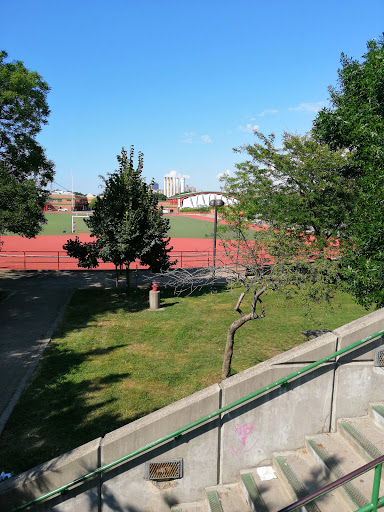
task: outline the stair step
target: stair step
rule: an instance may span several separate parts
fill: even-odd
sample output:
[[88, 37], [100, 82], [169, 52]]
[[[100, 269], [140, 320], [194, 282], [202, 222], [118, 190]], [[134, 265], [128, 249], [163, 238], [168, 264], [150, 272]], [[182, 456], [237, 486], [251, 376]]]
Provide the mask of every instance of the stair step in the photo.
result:
[[[274, 512], [288, 505], [294, 501], [288, 492], [284, 483], [278, 474], [277, 474], [272, 466], [264, 466], [245, 471], [246, 473], [252, 476], [257, 487], [258, 491], [261, 496], [265, 506], [265, 510], [269, 512], [273, 511]], [[258, 512], [264, 512], [263, 508], [256, 508], [252, 509], [252, 504], [250, 503], [251, 510]], [[270, 473], [274, 478], [269, 479], [266, 474]]]
[[[284, 477], [288, 485], [289, 491], [292, 496], [293, 502], [308, 495], [309, 491], [305, 487], [299, 479], [289, 463], [286, 457], [282, 456], [275, 456], [276, 465], [278, 469]], [[307, 512], [321, 512], [316, 504], [317, 503], [311, 503], [306, 506]]]
[[[325, 470], [315, 464], [313, 459], [305, 449], [294, 452], [290, 452], [276, 455], [275, 460], [286, 481], [288, 487], [293, 501], [303, 498], [312, 492], [316, 491], [329, 483]], [[307, 512], [339, 512], [346, 509], [345, 505], [338, 491], [335, 490], [305, 506]]]
[[[309, 453], [312, 453], [317, 464], [321, 466], [329, 476], [331, 480], [335, 480], [364, 465], [364, 459], [352, 451], [339, 432], [331, 434], [320, 434], [314, 438], [306, 438]], [[362, 507], [369, 503], [367, 496], [371, 496], [373, 480], [373, 475], [371, 471], [362, 475], [353, 481], [346, 484], [341, 488], [345, 491], [342, 494], [348, 504], [352, 503], [354, 507]]]
[[207, 498], [210, 512], [252, 512], [238, 484], [235, 484], [224, 485], [216, 486], [213, 490], [212, 488], [207, 490]]
[[193, 502], [195, 503], [190, 503], [180, 504], [175, 506], [171, 508], [171, 512], [206, 512], [207, 508], [206, 507], [206, 503], [202, 502]]
[[241, 481], [244, 494], [252, 512], [269, 512], [269, 511], [257, 486], [253, 477], [251, 473], [242, 473], [241, 476]]
[[211, 512], [223, 512], [222, 506], [221, 505], [221, 501], [216, 490], [212, 490], [208, 491], [208, 489], [206, 493], [208, 503], [208, 507]]
[[372, 404], [370, 407], [370, 415], [375, 423], [379, 426], [383, 428], [384, 428], [384, 408], [383, 404]]
[[344, 420], [339, 420], [340, 433], [347, 439], [363, 458], [367, 462], [379, 457], [384, 453], [384, 430], [378, 426], [368, 417]]

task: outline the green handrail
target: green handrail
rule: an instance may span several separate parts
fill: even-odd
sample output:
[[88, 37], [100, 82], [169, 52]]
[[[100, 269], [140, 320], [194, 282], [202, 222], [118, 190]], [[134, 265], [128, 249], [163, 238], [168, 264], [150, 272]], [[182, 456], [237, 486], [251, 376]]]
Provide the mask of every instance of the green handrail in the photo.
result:
[[277, 387], [286, 385], [289, 381], [306, 373], [326, 362], [355, 348], [384, 334], [384, 329], [377, 332], [364, 338], [317, 361], [306, 366], [300, 370], [294, 372], [283, 378], [278, 380], [271, 384], [263, 387], [258, 390], [247, 395], [197, 420], [130, 453], [108, 464], [104, 465], [89, 473], [70, 482], [24, 504], [15, 508], [10, 512], [17, 512], [23, 510], [32, 505], [40, 502], [65, 491], [71, 487], [89, 479], [112, 468], [169, 440], [178, 437], [185, 432], [194, 428], [245, 402]]
[[373, 469], [375, 470], [372, 492], [371, 502], [355, 510], [355, 512], [375, 512], [384, 505], [384, 496], [379, 499], [379, 493], [381, 478], [382, 465], [384, 462], [384, 456], [382, 456], [340, 478], [333, 482], [313, 492], [278, 511], [279, 512], [293, 512], [311, 503], [324, 496], [335, 489], [342, 486]]

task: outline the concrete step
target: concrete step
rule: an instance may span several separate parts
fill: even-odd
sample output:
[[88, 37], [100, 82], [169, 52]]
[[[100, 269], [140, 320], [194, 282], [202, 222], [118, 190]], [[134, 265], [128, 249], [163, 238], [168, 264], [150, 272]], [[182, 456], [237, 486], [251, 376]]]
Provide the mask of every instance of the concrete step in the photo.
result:
[[376, 403], [374, 404], [370, 404], [369, 413], [370, 416], [377, 425], [383, 428], [384, 428], [384, 407], [383, 403]]
[[[315, 437], [308, 437], [306, 440], [307, 451], [313, 456], [315, 461], [323, 470], [331, 481], [333, 481], [364, 465], [365, 461], [358, 453], [353, 450], [340, 433], [336, 432], [331, 434], [320, 434]], [[347, 506], [352, 506], [354, 511], [357, 507], [362, 507], [369, 503], [369, 499], [372, 491], [373, 476], [372, 472], [368, 472], [351, 482], [346, 484], [340, 488], [341, 494]]]
[[208, 512], [251, 512], [251, 509], [238, 483], [235, 484], [221, 485], [206, 489], [208, 508]]
[[338, 420], [338, 430], [366, 462], [369, 462], [376, 458], [380, 457], [384, 452], [384, 429], [378, 426], [372, 419], [368, 417]]
[[[275, 463], [277, 470], [288, 489], [292, 502], [305, 497], [310, 493], [319, 489], [329, 483], [326, 471], [322, 467], [317, 465], [307, 450], [303, 449], [298, 451], [281, 453], [275, 455]], [[305, 506], [306, 512], [339, 512], [342, 510], [346, 510], [346, 506], [338, 491], [335, 490]]]
[[[252, 512], [274, 512], [290, 504], [293, 500], [282, 482], [280, 477], [273, 466], [262, 466], [241, 472], [241, 478], [244, 492], [246, 496]], [[255, 485], [252, 484], [252, 479]]]
[[171, 512], [207, 512], [207, 510], [205, 502], [195, 502], [197, 503], [192, 503], [180, 504], [176, 506], [171, 508]]
[[171, 512], [207, 512], [207, 507], [205, 502], [197, 502], [193, 503], [190, 503], [180, 504], [171, 508]]

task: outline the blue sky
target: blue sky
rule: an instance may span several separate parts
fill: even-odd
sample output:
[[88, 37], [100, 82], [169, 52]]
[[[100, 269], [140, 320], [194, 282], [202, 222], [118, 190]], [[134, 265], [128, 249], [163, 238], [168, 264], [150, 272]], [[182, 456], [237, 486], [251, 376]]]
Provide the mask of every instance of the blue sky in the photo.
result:
[[367, 40], [381, 36], [384, 29], [384, 0], [330, 1], [187, 0], [1, 0], [0, 48], [8, 52], [10, 60], [22, 60], [29, 69], [38, 71], [52, 88], [47, 98], [52, 114], [38, 138], [56, 165], [56, 182], [70, 190], [72, 173], [75, 191], [100, 193], [100, 176], [117, 168], [116, 154], [132, 145], [144, 153], [144, 176], [163, 185], [163, 176], [171, 172], [187, 177], [187, 183], [203, 190], [220, 190], [217, 175], [228, 170], [233, 173], [243, 155], [233, 153], [232, 148], [252, 143], [254, 127], [267, 134], [273, 131], [278, 136], [287, 131], [303, 134], [309, 130], [318, 108], [327, 104], [328, 86], [336, 84], [341, 52], [358, 59], [365, 53]]

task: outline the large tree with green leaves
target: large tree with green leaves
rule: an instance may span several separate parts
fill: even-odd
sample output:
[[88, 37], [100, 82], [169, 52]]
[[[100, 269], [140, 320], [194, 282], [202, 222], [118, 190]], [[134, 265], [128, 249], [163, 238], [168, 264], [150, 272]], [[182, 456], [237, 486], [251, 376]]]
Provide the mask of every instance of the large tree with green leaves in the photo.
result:
[[48, 194], [45, 188], [48, 182], [53, 179], [53, 163], [47, 159], [44, 148], [37, 142], [36, 137], [47, 120], [50, 111], [47, 103], [48, 85], [37, 72], [28, 70], [21, 61], [6, 62], [7, 52], [0, 51], [0, 232], [9, 231], [28, 237], [33, 237], [37, 235], [45, 221], [43, 210], [46, 198]]
[[[343, 150], [349, 154], [347, 176], [353, 185], [354, 200], [352, 204], [348, 222], [344, 230], [349, 243], [345, 251], [342, 270], [347, 283], [359, 302], [365, 306], [374, 303], [378, 306], [384, 306], [384, 254], [383, 250], [384, 242], [384, 143], [384, 37], [367, 42], [367, 51], [360, 61], [346, 56], [342, 53], [337, 86], [329, 88], [331, 106], [320, 111], [314, 122], [313, 131], [314, 135], [319, 142], [328, 144], [332, 150]], [[346, 208], [341, 202], [340, 209]]]
[[91, 235], [95, 237], [95, 241], [87, 243], [81, 243], [78, 237], [74, 240], [68, 240], [64, 247], [70, 256], [78, 258], [80, 267], [93, 268], [98, 266], [99, 259], [105, 262], [111, 262], [115, 265], [116, 271], [125, 264], [127, 288], [129, 286], [129, 265], [138, 258], [142, 264], [150, 266], [153, 272], [164, 272], [170, 267], [169, 253], [172, 248], [168, 247], [169, 239], [167, 232], [169, 228], [169, 220], [162, 216], [162, 212], [157, 205], [157, 199], [151, 189], [151, 185], [146, 184], [141, 175], [143, 167], [143, 154], [139, 152], [137, 168], [134, 167], [134, 149], [132, 145], [129, 158], [125, 148], [117, 158], [120, 167], [104, 180], [105, 188], [103, 194], [96, 198], [93, 215], [86, 222], [90, 229]]
[[[248, 155], [248, 159], [237, 165], [237, 172], [233, 178], [225, 177], [225, 188], [241, 200], [234, 208], [242, 211], [245, 219], [262, 222], [269, 226], [287, 229], [298, 234], [309, 232], [315, 236], [317, 245], [326, 246], [334, 236], [339, 236], [347, 221], [349, 208], [340, 208], [340, 204], [349, 205], [353, 197], [353, 184], [344, 177], [348, 164], [348, 157], [343, 150], [332, 150], [325, 144], [320, 144], [309, 134], [303, 136], [287, 133], [283, 134], [281, 147], [276, 147], [274, 134], [266, 136], [259, 132], [255, 132], [258, 142], [234, 150]], [[226, 211], [233, 217], [233, 208]]]

